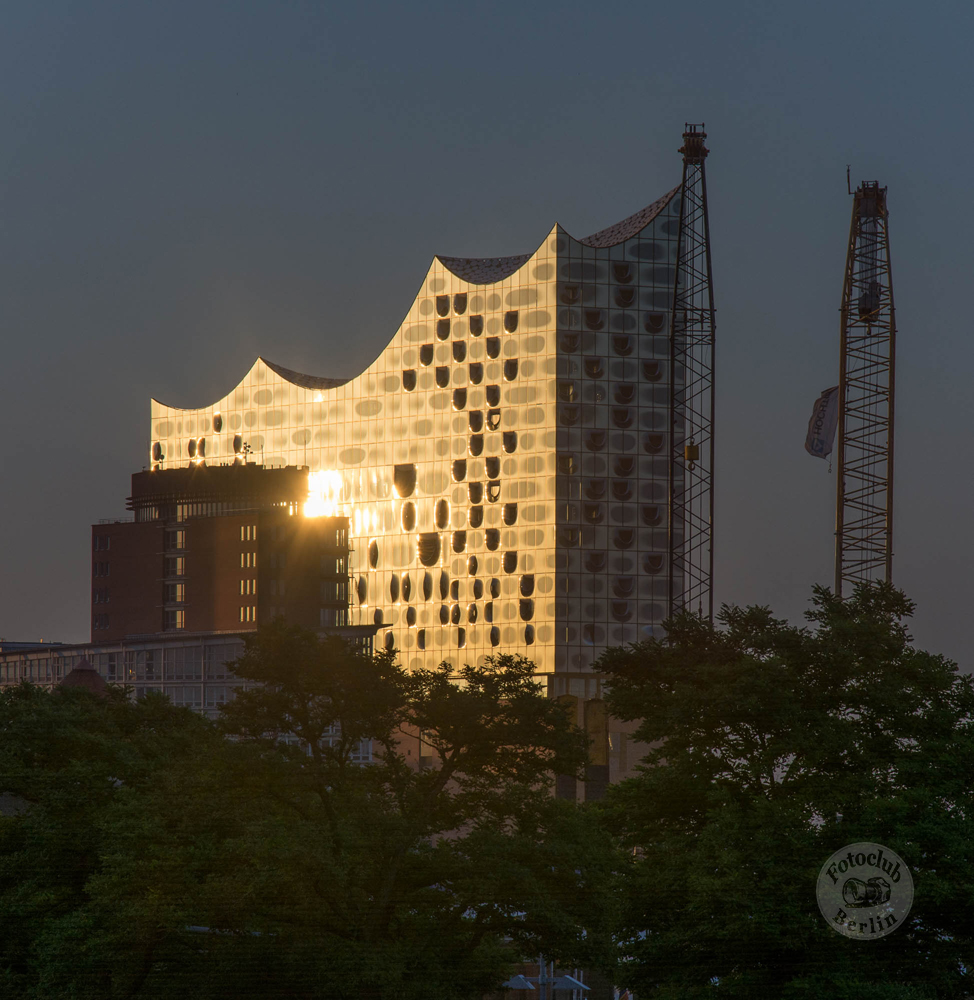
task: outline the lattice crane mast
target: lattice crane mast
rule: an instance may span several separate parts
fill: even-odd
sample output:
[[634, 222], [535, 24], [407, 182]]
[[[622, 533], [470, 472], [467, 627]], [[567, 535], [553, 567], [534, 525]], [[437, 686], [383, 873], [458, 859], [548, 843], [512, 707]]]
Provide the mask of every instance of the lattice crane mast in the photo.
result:
[[841, 322], [836, 523], [835, 538], [835, 593], [842, 597], [844, 585], [892, 579], [895, 362], [895, 323], [888, 227], [887, 189], [875, 182], [863, 182], [855, 191], [843, 287]]

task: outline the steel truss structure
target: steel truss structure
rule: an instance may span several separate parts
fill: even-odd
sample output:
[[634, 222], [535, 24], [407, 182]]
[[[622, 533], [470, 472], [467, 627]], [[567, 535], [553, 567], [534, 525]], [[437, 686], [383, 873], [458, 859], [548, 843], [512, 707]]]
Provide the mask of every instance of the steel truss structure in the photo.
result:
[[714, 404], [714, 345], [715, 325], [705, 167], [708, 152], [703, 125], [686, 124], [683, 136], [683, 167], [677, 263], [672, 310], [670, 384], [671, 394], [669, 484], [669, 611], [688, 610], [713, 618]]
[[838, 468], [835, 545], [835, 593], [841, 597], [844, 585], [891, 579], [892, 563], [895, 354], [895, 320], [888, 231], [887, 190], [875, 182], [864, 182], [855, 191], [841, 305], [841, 348]]

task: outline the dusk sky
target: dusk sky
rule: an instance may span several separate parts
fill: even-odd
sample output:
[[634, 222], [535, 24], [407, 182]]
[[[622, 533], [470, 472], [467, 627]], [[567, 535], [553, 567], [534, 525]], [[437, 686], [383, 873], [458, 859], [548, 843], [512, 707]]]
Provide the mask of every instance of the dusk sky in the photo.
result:
[[630, 214], [679, 184], [683, 122], [706, 122], [717, 337], [716, 600], [770, 605], [780, 617], [800, 618], [814, 583], [832, 583], [835, 475], [802, 448], [815, 396], [838, 381], [838, 314], [851, 204], [845, 176], [887, 184], [898, 337], [894, 580], [917, 602], [916, 643], [974, 668], [969, 631], [972, 584], [970, 381], [974, 358], [970, 296], [974, 211], [970, 188], [973, 7], [956, 2], [617, 2], [195, 3], [7, 2], [0, 16], [0, 331], [2, 383], [0, 638], [81, 641], [89, 634], [90, 524], [123, 514], [130, 476], [148, 462], [149, 398], [181, 406], [205, 406], [237, 384], [259, 354], [290, 368], [318, 375], [352, 376], [369, 364], [395, 332], [434, 255], [487, 256], [533, 252], [556, 221], [581, 238]]

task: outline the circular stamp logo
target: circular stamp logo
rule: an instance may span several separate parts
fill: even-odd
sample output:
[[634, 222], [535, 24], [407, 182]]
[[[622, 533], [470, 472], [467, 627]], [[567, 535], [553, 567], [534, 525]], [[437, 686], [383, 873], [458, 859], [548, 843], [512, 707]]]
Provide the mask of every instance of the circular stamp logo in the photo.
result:
[[841, 848], [826, 861], [819, 874], [816, 891], [819, 908], [831, 928], [846, 937], [861, 940], [879, 939], [894, 931], [907, 917], [913, 902], [914, 888], [912, 876], [905, 862], [895, 852], [874, 843], [857, 843]]

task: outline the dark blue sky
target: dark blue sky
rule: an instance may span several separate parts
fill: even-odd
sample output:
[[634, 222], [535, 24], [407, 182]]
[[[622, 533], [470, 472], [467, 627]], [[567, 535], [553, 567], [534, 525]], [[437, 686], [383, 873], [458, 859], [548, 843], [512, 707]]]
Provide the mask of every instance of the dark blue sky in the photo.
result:
[[971, 263], [971, 8], [955, 2], [674, 3], [206, 3], [6, 3], [0, 15], [0, 413], [4, 446], [0, 455], [0, 637], [77, 640], [88, 637], [89, 523], [122, 513], [130, 474], [145, 462], [149, 396], [179, 405], [204, 405], [238, 382], [258, 353], [301, 371], [350, 376], [368, 364], [396, 329], [434, 253], [483, 256], [533, 251], [555, 220], [580, 237], [619, 220], [678, 183], [683, 122], [706, 121], [712, 151], [708, 167], [718, 328], [718, 600], [769, 603], [781, 616], [799, 617], [814, 582], [830, 583], [835, 478], [801, 447], [811, 405], [820, 390], [837, 382], [838, 309], [850, 207], [844, 174], [888, 184], [898, 326], [896, 581], [918, 602], [916, 641], [972, 667], [968, 620], [972, 597], [970, 374], [974, 358], [968, 288]]

